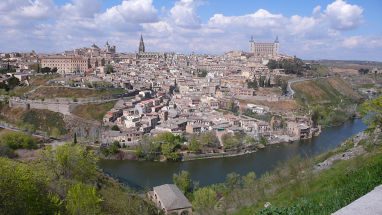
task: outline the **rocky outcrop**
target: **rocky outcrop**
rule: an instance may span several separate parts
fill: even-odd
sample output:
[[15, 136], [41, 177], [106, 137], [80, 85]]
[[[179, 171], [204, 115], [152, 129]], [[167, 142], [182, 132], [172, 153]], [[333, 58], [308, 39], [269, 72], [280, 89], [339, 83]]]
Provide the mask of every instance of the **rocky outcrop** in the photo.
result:
[[73, 136], [76, 132], [77, 138], [85, 140], [95, 142], [93, 141], [98, 141], [101, 136], [102, 130], [103, 129], [101, 123], [94, 121], [86, 120], [76, 116], [72, 115], [64, 115], [64, 120], [69, 131], [69, 135]]

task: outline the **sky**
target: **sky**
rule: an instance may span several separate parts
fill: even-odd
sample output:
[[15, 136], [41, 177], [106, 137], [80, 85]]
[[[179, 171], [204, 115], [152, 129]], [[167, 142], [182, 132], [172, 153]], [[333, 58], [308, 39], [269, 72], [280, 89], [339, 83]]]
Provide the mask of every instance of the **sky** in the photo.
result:
[[53, 53], [83, 47], [89, 47], [94, 43], [101, 47], [107, 42], [117, 46], [117, 52], [137, 52], [140, 35], [143, 35], [147, 51], [172, 51], [180, 53], [221, 54], [233, 50], [249, 51], [249, 40], [252, 35], [255, 41], [264, 42], [273, 42], [278, 35], [281, 53], [306, 59], [376, 60], [382, 62], [382, 0], [376, 0], [250, 0], [61, 0], [0, 0], [0, 52], [23, 51], [35, 51], [41, 53]]

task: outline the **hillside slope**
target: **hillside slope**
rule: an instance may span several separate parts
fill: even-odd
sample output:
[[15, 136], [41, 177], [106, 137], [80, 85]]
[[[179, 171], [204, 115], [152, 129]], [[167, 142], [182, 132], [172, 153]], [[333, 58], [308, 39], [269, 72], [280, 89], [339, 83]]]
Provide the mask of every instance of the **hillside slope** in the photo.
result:
[[301, 82], [299, 82], [292, 84], [292, 87], [295, 92], [295, 98], [300, 102], [305, 105], [326, 104], [334, 104], [345, 101], [348, 102], [358, 102], [362, 97], [355, 91], [353, 89], [349, 83], [342, 79], [337, 77], [333, 78], [329, 78], [312, 80]]

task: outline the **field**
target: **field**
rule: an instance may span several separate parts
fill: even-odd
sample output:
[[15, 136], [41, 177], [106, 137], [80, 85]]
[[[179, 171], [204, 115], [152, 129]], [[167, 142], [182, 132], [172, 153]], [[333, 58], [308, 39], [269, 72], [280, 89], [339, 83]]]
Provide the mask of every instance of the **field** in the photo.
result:
[[297, 111], [299, 108], [300, 107], [298, 103], [294, 100], [273, 101], [269, 101], [259, 100], [251, 99], [253, 100], [241, 100], [241, 106], [244, 107], [248, 103], [259, 105], [261, 105], [269, 107], [271, 111], [276, 112], [286, 112]]
[[37, 76], [31, 76], [29, 82], [29, 86], [19, 86], [15, 88], [8, 93], [11, 96], [22, 96], [26, 93], [40, 86], [46, 85], [47, 81], [58, 77], [58, 75], [39, 75]]
[[319, 79], [306, 81], [302, 82], [298, 82], [292, 85], [292, 87], [296, 92], [295, 96], [297, 100], [303, 104], [309, 105], [320, 104], [335, 104], [340, 103], [346, 100], [354, 102], [359, 101], [361, 97], [347, 82], [340, 78], [328, 78], [326, 79]]
[[101, 121], [106, 113], [108, 111], [113, 108], [116, 102], [115, 101], [113, 102], [108, 102], [100, 104], [88, 104], [80, 105], [75, 108], [72, 113], [75, 115], [85, 119], [92, 120]]
[[59, 87], [51, 87], [45, 86], [37, 89], [28, 96], [31, 99], [42, 99], [63, 98], [82, 98], [97, 97], [110, 96], [114, 94], [120, 94], [124, 92], [124, 91], [125, 90], [116, 88], [104, 90], [88, 89], [75, 88]]

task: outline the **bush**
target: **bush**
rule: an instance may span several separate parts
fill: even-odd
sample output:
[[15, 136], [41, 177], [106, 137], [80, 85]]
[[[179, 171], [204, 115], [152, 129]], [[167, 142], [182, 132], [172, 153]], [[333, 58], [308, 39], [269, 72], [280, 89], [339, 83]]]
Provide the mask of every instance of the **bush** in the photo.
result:
[[2, 135], [1, 138], [0, 143], [14, 150], [19, 149], [36, 149], [37, 147], [37, 140], [31, 136], [20, 132], [10, 132]]

